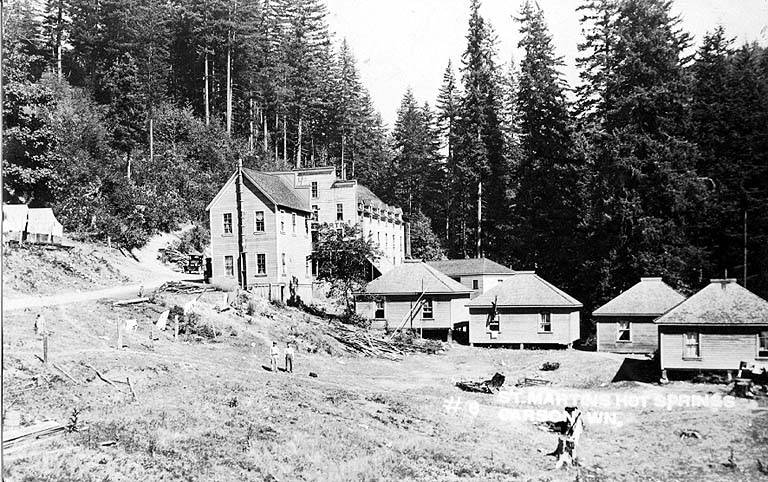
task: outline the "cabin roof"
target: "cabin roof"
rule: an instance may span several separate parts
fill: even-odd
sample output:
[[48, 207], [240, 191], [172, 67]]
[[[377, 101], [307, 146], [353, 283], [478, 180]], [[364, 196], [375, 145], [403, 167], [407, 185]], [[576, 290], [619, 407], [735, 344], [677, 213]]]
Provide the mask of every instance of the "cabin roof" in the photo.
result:
[[245, 168], [243, 168], [243, 174], [252, 182], [272, 201], [278, 205], [302, 211], [311, 212], [309, 205], [296, 194], [293, 187], [288, 185], [280, 176]]
[[768, 302], [738, 284], [735, 279], [713, 279], [707, 286], [673, 308], [656, 320], [656, 324], [691, 324], [695, 325], [706, 324], [729, 325], [768, 325]]
[[423, 292], [430, 294], [456, 294], [471, 293], [470, 289], [443, 274], [427, 264], [420, 262], [405, 262], [370, 282], [365, 288], [364, 293], [369, 294], [419, 294]]
[[491, 260], [486, 258], [470, 258], [468, 259], [456, 259], [429, 261], [428, 264], [445, 274], [449, 276], [496, 274], [515, 274], [513, 270]]
[[500, 283], [493, 288], [469, 302], [468, 307], [490, 307], [495, 300], [497, 307], [539, 307], [548, 308], [567, 307], [576, 308], [581, 307], [582, 303], [537, 275], [532, 271], [518, 271], [512, 276]]
[[662, 278], [656, 277], [652, 278], [644, 277], [637, 283], [594, 311], [592, 315], [599, 316], [659, 316], [686, 299], [684, 296], [662, 281]]

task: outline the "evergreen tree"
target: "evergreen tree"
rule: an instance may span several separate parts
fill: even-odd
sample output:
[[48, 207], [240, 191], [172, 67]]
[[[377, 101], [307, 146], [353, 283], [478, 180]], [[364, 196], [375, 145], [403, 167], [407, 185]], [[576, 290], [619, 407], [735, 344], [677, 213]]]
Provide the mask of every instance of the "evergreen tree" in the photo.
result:
[[539, 268], [547, 279], [570, 289], [579, 251], [575, 242], [578, 223], [578, 195], [577, 191], [578, 171], [572, 157], [571, 120], [564, 94], [565, 86], [558, 69], [562, 62], [554, 53], [554, 48], [540, 9], [526, 1], [519, 16], [521, 39], [518, 46], [525, 51], [520, 66], [515, 98], [516, 128], [519, 138], [519, 157], [514, 172], [516, 197], [514, 212], [516, 240], [515, 251], [517, 265]]

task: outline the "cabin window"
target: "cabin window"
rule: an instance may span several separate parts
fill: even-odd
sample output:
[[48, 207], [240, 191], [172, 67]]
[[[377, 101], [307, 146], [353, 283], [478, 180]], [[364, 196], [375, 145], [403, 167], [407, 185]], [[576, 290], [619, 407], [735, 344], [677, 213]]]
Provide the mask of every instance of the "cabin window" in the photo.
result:
[[343, 221], [343, 204], [339, 203], [338, 205], [337, 203], [337, 221]]
[[700, 334], [697, 332], [687, 332], [684, 336], [684, 358], [700, 358]]
[[758, 334], [758, 358], [768, 358], [768, 331], [763, 331]]
[[551, 313], [547, 312], [540, 313], [539, 332], [542, 333], [552, 333], [551, 317]]
[[233, 234], [233, 222], [232, 213], [224, 213], [223, 216], [223, 233], [226, 235], [230, 234], [229, 235]]
[[265, 230], [264, 217], [264, 212], [262, 211], [256, 211], [255, 214], [255, 218], [254, 216], [255, 221], [254, 228], [256, 232], [264, 232]]
[[292, 213], [292, 232], [295, 236], [296, 232], [296, 214], [294, 213]]
[[285, 276], [287, 274], [286, 269], [286, 254], [284, 253], [282, 253], [281, 257], [282, 271], [282, 275]]
[[318, 198], [318, 184], [316, 181], [312, 181], [314, 182], [311, 182], [311, 197], [314, 199]]
[[284, 220], [285, 213], [284, 211], [280, 211], [280, 231], [281, 233], [285, 233], [285, 218]]
[[257, 254], [257, 273], [258, 275], [262, 275], [266, 274], [266, 255], [264, 254]]
[[425, 298], [423, 307], [422, 312], [422, 318], [427, 319], [433, 319], [433, 303], [432, 299], [428, 298]]
[[234, 276], [234, 260], [233, 256], [225, 256], [224, 259], [225, 270], [225, 274], [228, 276]]
[[619, 321], [618, 323], [617, 342], [630, 342], [631, 340], [630, 321]]
[[475, 279], [473, 280], [472, 281], [472, 289], [474, 290], [478, 290], [479, 288], [479, 280]]
[[374, 314], [375, 319], [384, 319], [385, 317], [385, 301], [383, 300], [376, 300], [375, 303], [375, 316]]

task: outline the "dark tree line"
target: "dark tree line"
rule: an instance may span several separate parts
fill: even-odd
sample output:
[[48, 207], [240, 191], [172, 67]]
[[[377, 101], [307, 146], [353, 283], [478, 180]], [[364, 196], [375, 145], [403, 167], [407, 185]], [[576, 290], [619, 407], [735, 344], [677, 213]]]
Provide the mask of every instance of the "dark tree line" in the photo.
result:
[[45, 3], [17, 0], [6, 2], [4, 200], [54, 206], [69, 229], [109, 236], [127, 246], [140, 245], [153, 230], [170, 229], [181, 220], [205, 221], [205, 206], [239, 159], [256, 168], [335, 165], [369, 186], [387, 202], [401, 206], [414, 224], [414, 252], [424, 257], [485, 255], [518, 269], [534, 269], [593, 308], [644, 276], [659, 275], [688, 292], [725, 273], [744, 282], [744, 250], [747, 246], [747, 287], [768, 297], [768, 49], [756, 44], [737, 46], [719, 26], [694, 45], [665, 0], [585, 0], [576, 8], [584, 34], [579, 47], [580, 84], [568, 87], [541, 9], [527, 1], [517, 13], [523, 56], [513, 64], [500, 63], [496, 50], [497, 34], [480, 12], [480, 0], [470, 0], [466, 47], [457, 63], [448, 62], [434, 107], [405, 92], [391, 133], [386, 130], [359, 76], [350, 44], [330, 38], [323, 0], [49, 0]]

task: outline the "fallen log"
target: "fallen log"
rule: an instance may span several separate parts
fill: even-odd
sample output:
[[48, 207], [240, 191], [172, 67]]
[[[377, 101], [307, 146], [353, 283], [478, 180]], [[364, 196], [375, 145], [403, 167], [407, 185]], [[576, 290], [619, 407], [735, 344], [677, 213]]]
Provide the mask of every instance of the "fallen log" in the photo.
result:
[[97, 369], [90, 365], [86, 364], [85, 365], [85, 366], [93, 370], [100, 379], [114, 388], [115, 386], [113, 382], [103, 376]]
[[139, 297], [141, 298], [136, 298], [127, 300], [119, 301], [114, 302], [113, 305], [115, 307], [124, 306], [134, 304], [142, 303], [150, 301], [150, 298], [144, 297]]
[[55, 368], [62, 373], [74, 383], [79, 385], [80, 383], [67, 372], [59, 366], [54, 362], [53, 364], [52, 362], [53, 367]]
[[67, 431], [67, 425], [54, 421], [46, 421], [30, 426], [17, 429], [5, 429], [3, 436], [3, 449], [6, 450], [16, 444], [26, 441]]

